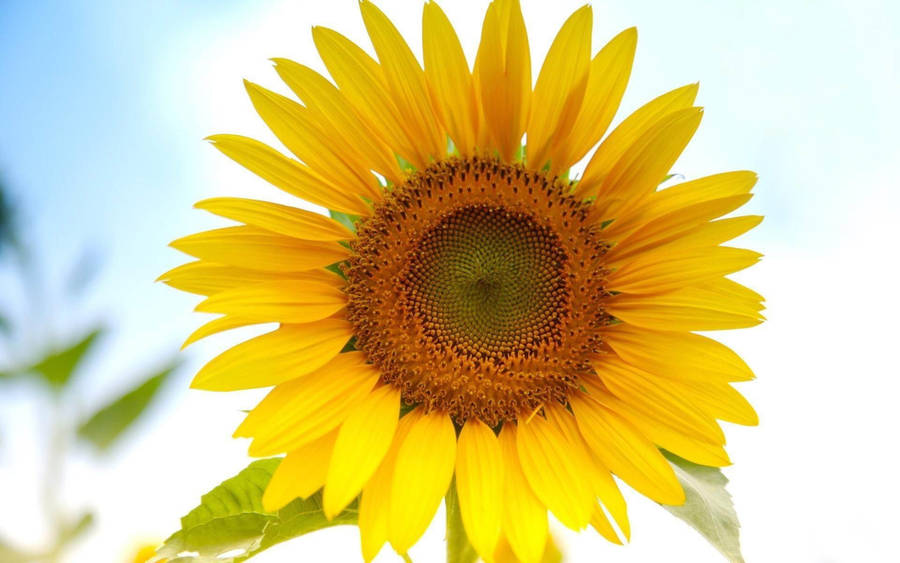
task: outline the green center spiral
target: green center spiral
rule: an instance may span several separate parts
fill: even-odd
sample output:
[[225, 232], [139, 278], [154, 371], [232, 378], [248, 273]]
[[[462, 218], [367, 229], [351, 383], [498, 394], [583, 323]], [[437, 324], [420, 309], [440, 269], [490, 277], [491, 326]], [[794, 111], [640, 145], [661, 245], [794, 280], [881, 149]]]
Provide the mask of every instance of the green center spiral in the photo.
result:
[[568, 294], [564, 272], [566, 257], [556, 234], [527, 214], [487, 205], [471, 205], [456, 209], [423, 234], [415, 246], [415, 255], [403, 280], [410, 310], [420, 321], [427, 338], [441, 348], [476, 357], [506, 357], [513, 353], [528, 355], [536, 353], [540, 344], [560, 340], [561, 313], [566, 310]]

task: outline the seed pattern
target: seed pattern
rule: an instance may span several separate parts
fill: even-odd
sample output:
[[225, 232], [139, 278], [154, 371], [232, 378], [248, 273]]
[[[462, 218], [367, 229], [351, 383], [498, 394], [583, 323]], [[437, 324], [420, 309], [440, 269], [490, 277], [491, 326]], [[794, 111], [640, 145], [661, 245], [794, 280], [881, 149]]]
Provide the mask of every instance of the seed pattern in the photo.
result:
[[578, 375], [590, 371], [590, 360], [603, 353], [599, 329], [612, 321], [601, 306], [606, 296], [602, 258], [608, 247], [589, 215], [590, 205], [571, 196], [570, 185], [518, 166], [484, 158], [446, 159], [416, 173], [378, 204], [372, 217], [361, 223], [345, 273], [348, 280], [348, 317], [355, 327], [356, 345], [381, 371], [384, 382], [400, 387], [405, 402], [450, 413], [459, 424], [475, 416], [492, 426], [528, 413], [553, 399], [565, 404], [568, 393], [577, 385]]

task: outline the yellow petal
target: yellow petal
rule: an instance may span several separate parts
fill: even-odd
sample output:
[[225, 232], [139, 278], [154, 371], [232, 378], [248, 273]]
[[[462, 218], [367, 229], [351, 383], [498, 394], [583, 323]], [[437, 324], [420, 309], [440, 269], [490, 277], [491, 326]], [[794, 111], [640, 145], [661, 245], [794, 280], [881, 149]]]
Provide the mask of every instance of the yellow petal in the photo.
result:
[[259, 321], [227, 315], [212, 320], [206, 323], [194, 331], [183, 343], [181, 348], [184, 349], [195, 342], [212, 335], [225, 331], [255, 324], [259, 324]]
[[351, 501], [357, 496], [383, 459], [389, 448], [397, 427], [400, 402], [400, 391], [393, 386], [384, 385], [371, 392], [347, 418], [341, 426], [329, 466], [323, 498], [323, 506], [326, 517], [330, 518], [337, 514]]
[[622, 545], [623, 543], [614, 529], [604, 511], [602, 506], [599, 502], [595, 507], [595, 508], [591, 518], [591, 526], [607, 540], [618, 545]]
[[749, 171], [735, 171], [717, 174], [674, 185], [657, 192], [648, 203], [647, 214], [652, 217], [659, 216], [671, 211], [706, 201], [748, 194], [757, 181], [756, 173]]
[[203, 209], [220, 216], [261, 228], [283, 235], [307, 240], [324, 241], [351, 240], [355, 235], [340, 223], [321, 214], [297, 208], [264, 201], [240, 198], [220, 197], [203, 200], [195, 204], [195, 208]]
[[592, 8], [588, 4], [573, 13], [565, 22], [551, 45], [535, 84], [532, 100], [532, 111], [527, 130], [527, 159], [531, 168], [540, 170], [547, 161], [550, 145], [560, 138], [567, 137], [582, 105], [588, 78], [592, 33]]
[[517, 449], [517, 429], [515, 424], [509, 423], [503, 425], [499, 438], [504, 466], [502, 521], [503, 532], [513, 551], [522, 563], [536, 563], [540, 561], [548, 539], [548, 525], [547, 510], [534, 493], [526, 478], [521, 466]]
[[617, 269], [609, 275], [607, 289], [624, 293], [646, 294], [668, 292], [691, 285], [704, 282], [742, 270], [758, 262], [762, 255], [751, 250], [729, 247], [707, 247], [680, 250], [676, 252], [655, 254], [637, 257]]
[[628, 149], [667, 114], [690, 107], [694, 102], [698, 89], [698, 84], [690, 84], [669, 92], [653, 100], [640, 108], [623, 121], [600, 145], [590, 160], [578, 188], [579, 193], [590, 194], [610, 173]]
[[[680, 432], [696, 436], [705, 440], [721, 444], [725, 443], [724, 434], [715, 421], [685, 398], [666, 389], [660, 388], [653, 376], [634, 367], [613, 356], [607, 356], [594, 362], [594, 367], [600, 379], [610, 392], [643, 413], [663, 421]], [[592, 394], [596, 394], [597, 388], [592, 378], [584, 378], [583, 384]]]
[[303, 280], [280, 280], [231, 289], [215, 294], [199, 304], [196, 309], [199, 312], [221, 313], [261, 322], [308, 323], [327, 318], [345, 307], [347, 303], [347, 294], [331, 285], [315, 281]]
[[367, 30], [376, 52], [388, 86], [395, 104], [405, 118], [404, 123], [412, 133], [411, 139], [416, 143], [422, 161], [428, 162], [430, 157], [436, 160], [446, 156], [446, 135], [432, 108], [423, 70], [400, 33], [385, 15], [371, 2], [363, 0], [360, 4], [361, 13]]
[[[564, 407], [556, 403], [552, 403], [549, 407], [544, 407], [549, 422], [557, 428], [566, 438], [570, 447], [569, 454], [580, 468], [582, 476], [581, 481], [587, 484], [610, 512], [623, 531], [624, 536], [628, 538], [630, 534], [626, 503], [613, 478], [609, 469], [595, 456], [591, 453], [579, 429], [574, 416]], [[591, 505], [596, 506], [592, 499]]]
[[[639, 207], [652, 194], [676, 161], [698, 128], [702, 115], [702, 108], [688, 108], [668, 114], [655, 123], [627, 149], [597, 189], [597, 211], [603, 219], [613, 218], [625, 220], [630, 212]], [[587, 169], [584, 178], [585, 185], [590, 185]]]
[[360, 501], [359, 524], [362, 554], [365, 561], [370, 562], [378, 553], [388, 538], [389, 509], [391, 497], [391, 493], [398, 451], [412, 427], [414, 422], [418, 421], [420, 417], [409, 417], [410, 413], [400, 419], [394, 436], [389, 449], [375, 472], [364, 487]]
[[526, 29], [518, 0], [496, 0], [489, 5], [483, 25], [480, 44], [475, 64], [475, 78], [489, 137], [502, 160], [512, 162], [520, 144], [529, 116], [531, 104], [531, 62]]
[[610, 266], [616, 265], [625, 259], [659, 247], [684, 236], [684, 234], [738, 208], [750, 199], [750, 194], [746, 194], [710, 200], [684, 207], [662, 215], [638, 228], [614, 246], [604, 257], [604, 263]]
[[[626, 542], [630, 540], [630, 523], [628, 518], [626, 501], [609, 470], [595, 455], [593, 459], [597, 467], [594, 482], [594, 488], [601, 505], [613, 518]], [[595, 504], [591, 522], [597, 528], [597, 505]]]
[[292, 450], [331, 431], [345, 420], [374, 387], [380, 375], [376, 367], [366, 363], [363, 353], [351, 352], [337, 355], [325, 366], [300, 378], [276, 386], [249, 414], [237, 431], [236, 435], [252, 435], [254, 439], [249, 449], [250, 455], [258, 457]]
[[472, 78], [463, 50], [455, 31], [445, 14], [435, 2], [424, 3], [423, 18], [423, 47], [425, 74], [434, 102], [435, 108], [439, 111], [451, 137], [462, 156], [471, 156], [474, 151], [479, 124], [478, 106]]
[[626, 421], [597, 402], [589, 400], [581, 394], [575, 394], [570, 400], [578, 426], [585, 441], [594, 453], [608, 468], [636, 490], [658, 502], [671, 505], [681, 504], [684, 500], [684, 493], [670, 465], [655, 446]]
[[270, 147], [256, 140], [236, 135], [227, 135], [221, 134], [208, 137], [213, 146], [241, 165], [283, 191], [317, 205], [347, 213], [364, 216], [371, 216], [371, 210], [361, 198], [341, 190], [304, 165], [286, 157]]
[[499, 441], [493, 431], [485, 424], [477, 419], [471, 419], [464, 425], [460, 434], [457, 449], [456, 472], [456, 483], [462, 520], [468, 537], [477, 552], [487, 559], [493, 554], [500, 534], [503, 499], [503, 457]]
[[368, 54], [344, 36], [330, 29], [315, 26], [312, 31], [316, 47], [331, 76], [339, 87], [341, 92], [367, 123], [371, 123], [374, 130], [394, 152], [400, 155], [419, 169], [427, 163], [419, 157], [415, 145], [403, 128], [404, 119], [392, 99], [381, 68]]
[[698, 287], [715, 294], [719, 297], [735, 303], [744, 303], [753, 307], [754, 310], [761, 310], [765, 307], [761, 304], [765, 300], [763, 296], [741, 284], [724, 277], [714, 279], [699, 285]]
[[757, 414], [748, 401], [736, 390], [729, 384], [712, 382], [708, 383], [692, 382], [682, 381], [684, 382], [671, 383], [682, 393], [707, 414], [718, 419], [733, 423], [751, 426], [756, 426], [759, 422]]
[[630, 76], [637, 40], [637, 30], [632, 27], [621, 32], [596, 54], [590, 64], [588, 80], [580, 110], [568, 135], [559, 138], [551, 158], [553, 162], [551, 170], [556, 173], [567, 168], [584, 157], [591, 148], [603, 137], [619, 106]]
[[745, 233], [759, 225], [763, 221], [763, 216], [751, 215], [722, 219], [708, 223], [667, 244], [664, 248], [659, 248], [660, 252], [673, 252], [683, 249], [714, 246], [727, 242]]
[[314, 113], [318, 121], [328, 124], [327, 130], [333, 142], [342, 147], [348, 157], [359, 169], [373, 169], [384, 176], [395, 185], [402, 181], [403, 174], [393, 153], [376, 134], [370, 123], [355, 112], [341, 92], [329, 81], [311, 68], [286, 59], [274, 58], [275, 68], [279, 75], [310, 111]]
[[226, 391], [271, 386], [305, 375], [323, 366], [336, 356], [353, 334], [351, 324], [343, 319], [329, 318], [317, 322], [300, 325], [284, 325], [276, 330], [242, 343], [224, 352], [206, 364], [197, 374], [191, 384], [192, 388], [205, 390]]
[[349, 251], [337, 242], [305, 241], [273, 233], [259, 228], [247, 226], [238, 226], [212, 230], [191, 235], [172, 242], [170, 246], [196, 258], [243, 268], [273, 272], [297, 272], [320, 268], [340, 261], [349, 257]]
[[314, 116], [303, 106], [293, 100], [245, 80], [245, 87], [257, 112], [270, 129], [283, 144], [302, 161], [341, 191], [363, 196], [376, 201], [381, 198], [381, 191], [374, 176], [366, 170], [355, 169], [346, 162], [342, 156], [344, 148], [333, 143], [327, 130], [327, 123], [316, 123]]
[[606, 341], [620, 357], [630, 364], [653, 374], [670, 378], [700, 381], [746, 381], [754, 378], [753, 372], [737, 354], [721, 343], [703, 336], [689, 333], [646, 330], [622, 324], [613, 327], [605, 333]]
[[337, 434], [337, 432], [333, 432], [288, 453], [281, 462], [274, 473], [263, 495], [262, 500], [264, 510], [271, 512], [279, 510], [296, 498], [307, 498], [322, 487]]
[[449, 416], [436, 412], [425, 414], [417, 410], [406, 416], [413, 417], [410, 429], [399, 448], [392, 482], [388, 526], [388, 539], [397, 552], [403, 554], [419, 539], [431, 521], [449, 486], [453, 475], [456, 452], [456, 434]]
[[520, 462], [530, 485], [541, 502], [549, 508], [564, 525], [576, 531], [582, 529], [589, 523], [594, 501], [591, 478], [586, 479], [588, 470], [583, 464], [584, 460], [579, 449], [585, 447], [569, 439], [558, 426], [541, 416], [537, 415], [527, 422], [521, 422], [518, 427], [517, 443]]
[[[763, 216], [740, 216], [708, 222], [675, 237], [659, 246], [643, 249], [640, 254], [641, 260], [650, 260], [684, 251], [713, 247], [722, 244], [742, 235], [760, 224], [763, 219]], [[624, 263], [626, 258], [620, 259], [618, 255], [613, 255], [617, 263]]]
[[623, 401], [605, 391], [592, 391], [591, 397], [596, 399], [609, 409], [620, 415], [658, 446], [679, 456], [699, 464], [716, 467], [722, 467], [732, 464], [722, 445], [713, 443], [696, 437], [681, 433], [668, 426], [665, 422], [644, 414]]
[[613, 316], [627, 323], [644, 328], [662, 330], [695, 331], [727, 330], [755, 326], [764, 320], [760, 313], [758, 303], [731, 298], [701, 287], [689, 287], [680, 290], [658, 295], [633, 295], [622, 294], [609, 299], [604, 305], [606, 311]]
[[[208, 296], [231, 288], [263, 282], [290, 278], [296, 274], [271, 272], [242, 268], [205, 261], [193, 261], [177, 267], [160, 276], [157, 281], [161, 281], [177, 289], [188, 292]], [[302, 275], [322, 273], [322, 281], [326, 283], [330, 277], [344, 284], [340, 277], [325, 270], [318, 271], [312, 270]]]

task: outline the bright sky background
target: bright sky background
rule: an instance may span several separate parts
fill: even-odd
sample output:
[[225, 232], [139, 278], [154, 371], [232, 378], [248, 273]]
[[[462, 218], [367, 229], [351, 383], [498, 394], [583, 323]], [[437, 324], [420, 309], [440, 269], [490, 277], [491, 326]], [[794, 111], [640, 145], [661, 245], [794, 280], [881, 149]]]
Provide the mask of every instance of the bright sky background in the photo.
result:
[[[760, 428], [727, 427], [733, 467], [726, 469], [743, 527], [744, 552], [748, 561], [846, 562], [884, 560], [894, 549], [900, 492], [896, 479], [898, 407], [896, 260], [898, 211], [900, 9], [894, 1], [827, 2], [768, 0], [749, 2], [608, 0], [594, 3], [595, 50], [620, 30], [636, 24], [640, 37], [632, 80], [617, 119], [661, 92], [700, 80], [699, 104], [706, 107], [703, 126], [674, 170], [689, 178], [745, 167], [760, 173], [755, 199], [745, 209], [768, 217], [742, 244], [765, 252], [765, 260], [740, 278], [768, 297], [768, 324], [721, 338], [747, 357], [759, 380], [740, 387], [760, 412]], [[37, 248], [53, 294], [70, 266], [88, 246], [103, 255], [105, 267], [86, 303], [76, 309], [50, 298], [42, 314], [52, 336], [60, 339], [101, 318], [114, 327], [79, 382], [84, 410], [101, 403], [142, 375], [142, 366], [172, 351], [202, 319], [189, 312], [197, 300], [151, 281], [185, 259], [166, 246], [171, 239], [221, 223], [190, 207], [197, 199], [224, 194], [275, 199], [282, 196], [201, 141], [208, 133], [231, 132], [272, 139], [245, 98], [242, 77], [284, 92], [267, 58], [285, 56], [320, 68], [309, 33], [311, 25], [333, 26], [368, 48], [355, 0], [258, 2], [174, 0], [145, 3], [96, 0], [79, 3], [4, 0], [0, 7], [0, 170], [20, 207], [25, 231]], [[72, 562], [121, 561], [134, 541], [167, 536], [204, 491], [246, 465], [245, 444], [228, 436], [259, 393], [217, 394], [186, 390], [193, 369], [242, 335], [223, 335], [198, 345], [185, 356], [189, 364], [129, 440], [103, 461], [81, 450], [63, 482], [68, 507], [96, 506], [100, 513], [95, 531], [72, 552]], [[45, 534], [36, 495], [47, 405], [36, 403], [29, 389], [7, 393], [0, 400], [0, 535], [37, 545]], [[633, 542], [626, 548], [613, 547], [594, 534], [560, 534], [570, 561], [721, 561], [717, 553], [681, 522], [634, 494], [631, 498]], [[358, 542], [354, 527], [323, 531], [272, 550], [255, 561], [284, 561], [291, 554], [314, 553], [307, 560], [357, 560]], [[536, 66], [561, 23], [582, 2], [522, 0]], [[476, 48], [485, 2], [443, 2], [470, 56]], [[419, 52], [421, 5], [417, 0], [379, 3]], [[443, 552], [441, 520], [410, 553], [416, 561], [433, 561]], [[0, 302], [21, 309], [22, 299], [7, 275], [0, 275]]]

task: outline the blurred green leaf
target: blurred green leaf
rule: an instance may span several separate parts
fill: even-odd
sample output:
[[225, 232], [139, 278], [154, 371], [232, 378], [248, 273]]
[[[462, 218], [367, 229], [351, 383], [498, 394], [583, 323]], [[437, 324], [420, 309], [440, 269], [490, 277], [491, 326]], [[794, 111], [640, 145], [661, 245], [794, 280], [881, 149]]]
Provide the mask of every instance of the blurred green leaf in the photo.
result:
[[0, 314], [0, 334], [7, 335], [11, 332], [11, 324], [9, 320], [2, 314]]
[[77, 432], [79, 437], [89, 442], [99, 451], [105, 451], [134, 423], [151, 403], [163, 384], [177, 367], [177, 363], [151, 375], [134, 387], [101, 408], [88, 419], [80, 425]]
[[13, 209], [9, 201], [5, 186], [0, 179], [0, 255], [3, 255], [4, 245], [17, 245], [17, 237], [16, 233]]
[[[262, 495], [281, 458], [256, 460], [235, 476], [225, 481], [201, 497], [201, 504], [181, 519], [182, 528], [167, 539], [152, 561], [168, 558], [169, 562], [198, 563], [210, 561], [221, 563], [235, 563], [246, 559], [280, 542], [326, 527], [357, 523], [357, 511], [355, 503], [329, 522], [325, 517], [322, 508], [320, 492], [305, 500], [298, 498], [277, 512], [265, 512], [262, 507]], [[193, 555], [177, 557], [186, 551]]]
[[88, 511], [84, 513], [78, 518], [69, 522], [63, 527], [57, 540], [57, 545], [56, 550], [59, 551], [66, 546], [76, 540], [91, 528], [94, 522], [94, 514]]
[[23, 552], [13, 547], [1, 539], [0, 540], [0, 560], [4, 563], [30, 563], [36, 560], [36, 556], [33, 554]]
[[677, 506], [663, 505], [668, 511], [686, 522], [702, 535], [732, 563], [743, 563], [739, 540], [739, 522], [730, 496], [725, 487], [728, 481], [719, 468], [698, 465], [665, 451], [663, 453], [672, 464], [674, 470], [685, 491], [686, 501], [683, 505]]
[[66, 348], [49, 354], [29, 370], [39, 373], [53, 387], [59, 389], [63, 387], [70, 381], [73, 374], [81, 361], [99, 337], [104, 333], [105, 329], [98, 328], [83, 336], [80, 340]]
[[90, 284], [96, 277], [99, 272], [102, 261], [99, 253], [93, 248], [87, 248], [79, 257], [73, 266], [69, 274], [66, 285], [67, 291], [72, 295], [80, 295]]

